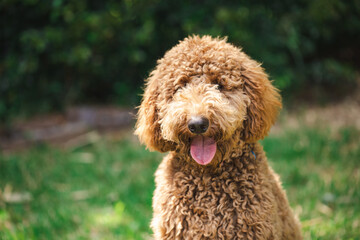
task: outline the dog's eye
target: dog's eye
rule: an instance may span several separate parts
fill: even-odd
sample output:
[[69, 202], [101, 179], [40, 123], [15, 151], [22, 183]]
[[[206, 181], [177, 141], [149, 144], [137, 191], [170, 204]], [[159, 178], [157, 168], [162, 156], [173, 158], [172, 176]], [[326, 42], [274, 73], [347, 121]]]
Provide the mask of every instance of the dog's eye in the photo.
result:
[[177, 92], [185, 87], [186, 87], [187, 83], [182, 84], [184, 85], [179, 85], [174, 88], [174, 94], [177, 93]]
[[223, 85], [220, 84], [216, 84], [216, 88], [220, 91], [223, 90]]

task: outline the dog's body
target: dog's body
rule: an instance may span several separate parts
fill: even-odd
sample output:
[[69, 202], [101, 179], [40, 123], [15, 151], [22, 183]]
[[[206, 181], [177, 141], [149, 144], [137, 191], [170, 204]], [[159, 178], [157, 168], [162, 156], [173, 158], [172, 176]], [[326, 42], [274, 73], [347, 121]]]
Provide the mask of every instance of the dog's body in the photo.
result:
[[300, 227], [291, 210], [278, 177], [267, 164], [267, 160], [261, 146], [256, 141], [265, 137], [276, 118], [278, 111], [281, 107], [280, 96], [269, 80], [260, 65], [251, 59], [240, 50], [225, 41], [205, 36], [187, 38], [164, 55], [148, 80], [143, 102], [140, 107], [136, 133], [142, 142], [151, 149], [169, 153], [163, 160], [156, 173], [156, 188], [153, 201], [154, 216], [152, 226], [156, 239], [301, 239]]

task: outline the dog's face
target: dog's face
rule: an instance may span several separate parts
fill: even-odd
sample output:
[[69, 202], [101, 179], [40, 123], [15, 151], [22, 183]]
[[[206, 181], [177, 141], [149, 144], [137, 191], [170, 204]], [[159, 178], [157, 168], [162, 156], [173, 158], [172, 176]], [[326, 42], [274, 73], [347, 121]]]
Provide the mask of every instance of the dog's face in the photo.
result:
[[151, 150], [165, 151], [176, 150], [189, 156], [202, 166], [221, 160], [233, 145], [240, 139], [245, 142], [253, 142], [265, 137], [276, 118], [278, 111], [281, 107], [280, 97], [277, 91], [271, 84], [260, 65], [251, 59], [239, 49], [230, 44], [226, 43], [226, 40], [214, 39], [208, 36], [200, 38], [195, 36], [184, 40], [165, 54], [164, 58], [160, 59], [157, 66], [148, 79], [143, 101], [139, 110], [136, 132], [140, 139]]

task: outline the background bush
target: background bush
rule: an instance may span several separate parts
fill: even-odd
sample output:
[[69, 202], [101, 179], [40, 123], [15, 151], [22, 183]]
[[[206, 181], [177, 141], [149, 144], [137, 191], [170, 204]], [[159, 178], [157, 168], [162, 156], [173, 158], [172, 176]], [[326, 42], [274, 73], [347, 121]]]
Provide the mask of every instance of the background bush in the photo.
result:
[[62, 0], [44, 1], [32, 0], [3, 0], [0, 4], [1, 27], [0, 78], [0, 121], [7, 122], [14, 116], [18, 117], [31, 113], [62, 109], [68, 105], [78, 103], [113, 103], [132, 106], [138, 103], [143, 80], [165, 51], [189, 34], [209, 34], [215, 36], [229, 36], [229, 41], [244, 48], [245, 52], [263, 64], [285, 96], [303, 96], [318, 99], [320, 91], [340, 95], [347, 94], [354, 88], [360, 61], [359, 33], [360, 29], [360, 1], [356, 0], [297, 0], [285, 2], [280, 0], [228, 1], [221, 4], [216, 0], [200, 1], [187, 1], [129, 0], [120, 1]]

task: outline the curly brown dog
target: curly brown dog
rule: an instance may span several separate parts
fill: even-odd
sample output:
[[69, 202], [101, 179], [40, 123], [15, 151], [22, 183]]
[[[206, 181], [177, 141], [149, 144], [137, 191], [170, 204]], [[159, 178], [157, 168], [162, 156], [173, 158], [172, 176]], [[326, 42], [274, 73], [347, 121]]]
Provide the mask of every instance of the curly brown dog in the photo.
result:
[[156, 239], [301, 239], [300, 225], [292, 213], [278, 177], [268, 165], [266, 156], [261, 146], [257, 141], [264, 138], [275, 121], [281, 106], [281, 99], [277, 89], [273, 87], [262, 67], [238, 48], [226, 42], [226, 39], [193, 36], [185, 39], [166, 53], [148, 79], [143, 99], [138, 114], [136, 133], [141, 141], [151, 150], [170, 152], [163, 160], [155, 174], [156, 188], [153, 199], [153, 219], [151, 225]]

